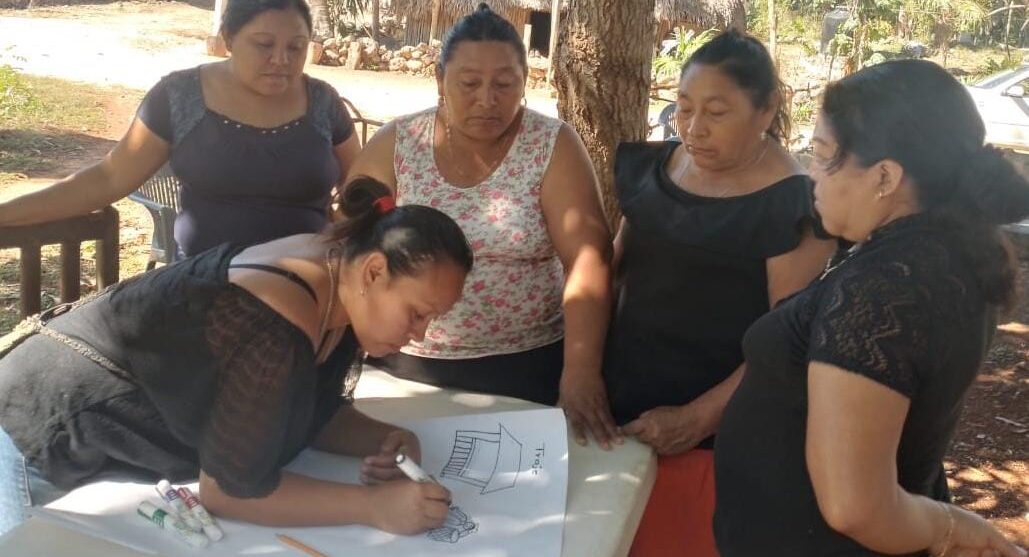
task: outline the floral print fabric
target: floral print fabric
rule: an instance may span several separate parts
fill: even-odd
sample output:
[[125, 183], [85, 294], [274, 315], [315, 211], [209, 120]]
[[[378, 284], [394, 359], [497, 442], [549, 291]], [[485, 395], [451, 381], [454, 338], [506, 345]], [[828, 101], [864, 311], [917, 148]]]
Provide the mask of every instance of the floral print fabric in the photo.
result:
[[456, 187], [445, 180], [437, 167], [433, 144], [436, 121], [436, 107], [398, 119], [394, 160], [399, 204], [420, 204], [438, 209], [455, 219], [466, 235], [475, 255], [474, 268], [467, 277], [462, 298], [449, 312], [430, 323], [423, 342], [412, 342], [401, 351], [416, 356], [446, 359], [464, 359], [525, 351], [555, 342], [563, 337], [563, 318], [561, 308], [564, 272], [548, 233], [540, 199], [543, 177], [550, 160], [561, 122], [525, 108], [520, 129], [507, 155], [488, 178], [473, 187]]

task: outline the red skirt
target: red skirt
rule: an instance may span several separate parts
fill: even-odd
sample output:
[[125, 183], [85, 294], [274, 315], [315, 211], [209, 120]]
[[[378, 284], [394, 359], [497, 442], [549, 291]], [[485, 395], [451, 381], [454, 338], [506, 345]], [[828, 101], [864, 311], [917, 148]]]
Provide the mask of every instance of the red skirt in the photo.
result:
[[633, 543], [628, 557], [718, 557], [712, 526], [715, 502], [714, 454], [712, 450], [696, 449], [680, 455], [659, 457], [656, 480]]

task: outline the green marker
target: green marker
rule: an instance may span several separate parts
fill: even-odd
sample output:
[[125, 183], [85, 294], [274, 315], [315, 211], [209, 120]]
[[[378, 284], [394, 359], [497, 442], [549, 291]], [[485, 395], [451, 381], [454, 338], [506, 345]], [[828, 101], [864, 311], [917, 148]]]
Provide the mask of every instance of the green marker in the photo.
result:
[[171, 530], [176, 533], [178, 538], [192, 546], [200, 548], [206, 547], [209, 543], [209, 539], [204, 534], [196, 532], [191, 529], [176, 516], [168, 513], [148, 501], [142, 501], [137, 508], [137, 513], [153, 524], [165, 530]]

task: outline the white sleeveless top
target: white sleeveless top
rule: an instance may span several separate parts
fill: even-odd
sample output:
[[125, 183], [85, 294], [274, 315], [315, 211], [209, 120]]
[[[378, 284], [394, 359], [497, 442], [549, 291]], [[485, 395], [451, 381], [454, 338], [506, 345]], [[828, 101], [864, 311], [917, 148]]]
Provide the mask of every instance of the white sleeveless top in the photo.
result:
[[463, 359], [521, 352], [550, 344], [563, 338], [562, 302], [564, 271], [548, 234], [540, 199], [543, 177], [550, 161], [561, 122], [525, 108], [519, 131], [506, 157], [489, 177], [477, 185], [465, 188], [452, 185], [442, 177], [436, 164], [433, 146], [436, 112], [436, 107], [397, 119], [394, 166], [397, 180], [397, 199], [399, 204], [420, 204], [438, 209], [450, 216], [460, 225], [474, 252], [474, 266], [466, 281], [462, 297], [449, 312], [430, 323], [423, 342], [413, 342], [402, 349], [405, 354], [442, 359]]

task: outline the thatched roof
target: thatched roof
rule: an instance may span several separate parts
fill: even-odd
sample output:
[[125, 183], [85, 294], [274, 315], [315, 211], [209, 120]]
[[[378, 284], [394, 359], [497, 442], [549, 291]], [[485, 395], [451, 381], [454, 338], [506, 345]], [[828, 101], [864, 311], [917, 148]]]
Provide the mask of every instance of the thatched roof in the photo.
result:
[[[403, 15], [416, 20], [431, 19], [432, 0], [392, 0], [392, 8], [396, 14]], [[495, 11], [501, 14], [517, 8], [549, 12], [552, 5], [551, 0], [486, 0], [487, 4]], [[443, 10], [448, 13], [465, 15], [472, 12], [484, 0], [443, 0]], [[567, 0], [562, 0], [562, 5], [567, 5]]]
[[[657, 21], [688, 22], [703, 26], [716, 26], [731, 20], [733, 12], [744, 4], [744, 0], [655, 0], [655, 14]], [[404, 15], [413, 20], [424, 20], [431, 19], [432, 0], [392, 0], [392, 8], [395, 13]], [[486, 0], [492, 9], [501, 14], [517, 8], [549, 12], [552, 4], [551, 0]], [[450, 14], [467, 14], [474, 10], [482, 0], [443, 0], [443, 10]], [[567, 6], [569, 0], [562, 0], [562, 5]]]
[[658, 21], [683, 22], [688, 22], [707, 27], [723, 25], [731, 21], [735, 11], [742, 8], [745, 0], [655, 0], [655, 16]]

